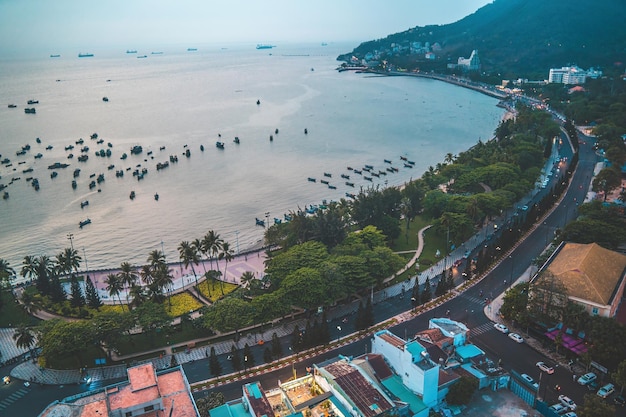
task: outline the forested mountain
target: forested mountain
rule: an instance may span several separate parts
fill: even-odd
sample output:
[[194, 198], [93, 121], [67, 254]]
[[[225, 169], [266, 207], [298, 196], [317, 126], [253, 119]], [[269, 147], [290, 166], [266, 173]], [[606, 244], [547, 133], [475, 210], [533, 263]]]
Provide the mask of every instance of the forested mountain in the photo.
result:
[[[626, 60], [626, 27], [624, 20], [626, 13], [626, 0], [495, 0], [474, 13], [452, 24], [417, 27], [379, 39], [362, 43], [353, 52], [340, 56], [339, 60], [347, 60], [352, 56], [363, 59], [369, 52], [380, 60], [387, 60], [405, 68], [445, 69], [447, 62], [455, 63], [460, 56], [468, 57], [473, 49], [478, 49], [483, 71], [500, 73], [508, 77], [547, 78], [548, 68], [576, 64], [583, 68], [600, 67], [606, 72], [615, 69], [623, 73], [623, 64]], [[416, 42], [423, 46], [427, 41], [436, 57], [433, 61], [424, 58], [424, 54], [415, 51]]]

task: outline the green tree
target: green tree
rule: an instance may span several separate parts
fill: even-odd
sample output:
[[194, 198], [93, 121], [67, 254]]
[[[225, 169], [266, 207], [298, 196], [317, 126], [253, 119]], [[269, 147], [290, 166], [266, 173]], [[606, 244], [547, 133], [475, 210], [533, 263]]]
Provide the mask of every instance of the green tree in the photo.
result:
[[211, 375], [214, 377], [220, 376], [222, 372], [222, 368], [217, 356], [214, 345], [212, 346], [210, 350], [209, 363], [209, 367]]
[[432, 299], [432, 292], [431, 287], [430, 280], [427, 276], [425, 283], [424, 282], [424, 287], [421, 294], [421, 304], [424, 304], [428, 302]]
[[14, 277], [15, 273], [14, 269], [10, 266], [9, 262], [5, 260], [0, 258], [0, 290], [6, 288], [11, 288], [11, 279]]
[[619, 363], [616, 369], [611, 375], [616, 384], [620, 386], [620, 395], [622, 395], [626, 386], [626, 358]]
[[594, 178], [592, 182], [592, 190], [598, 192], [604, 192], [604, 202], [610, 193], [614, 190], [621, 186], [621, 174], [619, 170], [613, 167], [609, 167], [601, 170]]
[[71, 301], [71, 305], [76, 308], [82, 308], [85, 304], [85, 299], [81, 288], [75, 275], [72, 274], [71, 281], [71, 294], [72, 296]]
[[135, 320], [147, 335], [152, 339], [156, 333], [168, 329], [172, 320], [167, 314], [163, 305], [152, 302], [147, 302], [134, 309], [132, 313]]
[[50, 298], [53, 303], [60, 303], [66, 299], [66, 293], [61, 283], [58, 275], [54, 271], [50, 281]]
[[267, 347], [264, 349], [263, 356], [264, 363], [269, 363], [273, 360], [271, 348]]
[[234, 370], [239, 372], [242, 368], [242, 364], [240, 355], [239, 351], [234, 344], [231, 347], [231, 358]]
[[123, 342], [129, 335], [130, 330], [135, 326], [134, 319], [130, 313], [125, 311], [121, 312], [115, 311], [101, 311], [94, 315], [91, 319], [95, 335], [94, 338], [99, 341], [107, 352], [109, 359], [111, 356], [111, 351], [119, 349]]
[[220, 286], [222, 295], [224, 295], [223, 285], [223, 281], [227, 279], [227, 269], [228, 263], [234, 259], [234, 252], [230, 247], [228, 242], [223, 242], [222, 245], [221, 251], [217, 257], [221, 260], [223, 259], [225, 263], [224, 269], [223, 280], [220, 281]]
[[76, 359], [76, 367], [84, 366], [83, 353], [87, 348], [93, 344], [94, 338], [94, 329], [91, 323], [87, 321], [72, 321], [50, 320], [42, 323], [39, 327], [39, 344], [42, 349], [42, 355], [50, 362], [59, 358], [72, 357]]
[[211, 410], [222, 405], [226, 402], [224, 395], [220, 392], [211, 392], [200, 398], [195, 401], [200, 416], [209, 416], [209, 410]]
[[88, 305], [93, 308], [98, 309], [102, 304], [100, 297], [90, 277], [88, 275], [85, 280], [86, 282], [86, 300]]
[[272, 335], [271, 348], [272, 358], [277, 359], [281, 357], [283, 353], [282, 351], [282, 347], [280, 342], [280, 338], [278, 337], [277, 333], [274, 332]]
[[478, 388], [478, 381], [474, 378], [462, 376], [460, 380], [450, 387], [449, 391], [446, 397], [446, 401], [450, 404], [459, 405], [465, 405], [469, 403], [472, 397]]
[[282, 283], [281, 287], [288, 303], [308, 309], [314, 308], [325, 303], [328, 296], [326, 283], [325, 283], [321, 274], [318, 270], [311, 268], [300, 268], [286, 277]]
[[611, 405], [604, 400], [598, 396], [594, 394], [585, 394], [584, 398], [583, 405], [578, 407], [576, 411], [576, 414], [581, 417], [603, 417], [615, 415], [615, 407]]
[[227, 297], [219, 301], [208, 307], [203, 315], [203, 322], [205, 327], [223, 332], [237, 330], [252, 324], [253, 315], [254, 313], [250, 305], [247, 301], [234, 297]]
[[120, 294], [123, 288], [123, 285], [120, 279], [118, 274], [111, 273], [106, 276], [105, 280], [106, 288], [112, 298], [118, 297], [119, 302], [122, 307], [123, 305], [121, 299]]
[[126, 288], [127, 292], [131, 287], [137, 283], [139, 276], [136, 271], [134, 267], [128, 262], [122, 262], [120, 266], [120, 270], [117, 275], [119, 280], [122, 285], [122, 289]]

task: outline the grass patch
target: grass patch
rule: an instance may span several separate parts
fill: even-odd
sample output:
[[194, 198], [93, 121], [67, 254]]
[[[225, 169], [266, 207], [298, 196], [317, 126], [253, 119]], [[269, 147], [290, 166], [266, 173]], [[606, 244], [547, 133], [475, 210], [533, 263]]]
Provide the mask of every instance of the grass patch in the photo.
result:
[[170, 297], [171, 306], [166, 301], [166, 305], [165, 309], [168, 315], [172, 317], [177, 317], [187, 313], [190, 313], [199, 309], [204, 305], [198, 300], [189, 293], [185, 291], [181, 293], [176, 294]]
[[19, 324], [34, 325], [39, 321], [36, 318], [25, 313], [21, 305], [16, 300], [10, 291], [0, 291], [0, 296], [2, 300], [2, 306], [0, 309], [0, 327], [15, 327]]
[[396, 252], [412, 250], [416, 250], [418, 243], [417, 233], [426, 226], [432, 223], [432, 221], [422, 216], [416, 216], [409, 224], [408, 235], [406, 232], [406, 224], [404, 221], [400, 221], [400, 226], [401, 232], [399, 237], [395, 240], [391, 246], [391, 249]]
[[[197, 289], [202, 295], [204, 297], [211, 302], [214, 302], [220, 299], [224, 296], [234, 291], [238, 288], [238, 285], [233, 284], [225, 282], [215, 281], [210, 282], [206, 280], [196, 286]], [[223, 295], [222, 292], [222, 285], [223, 287]]]
[[95, 367], [95, 358], [105, 358], [106, 354], [99, 346], [91, 345], [80, 351], [80, 355], [71, 355], [45, 358], [45, 367], [53, 369], [60, 369], [64, 370], [69, 369], [76, 369], [84, 366], [91, 367]]

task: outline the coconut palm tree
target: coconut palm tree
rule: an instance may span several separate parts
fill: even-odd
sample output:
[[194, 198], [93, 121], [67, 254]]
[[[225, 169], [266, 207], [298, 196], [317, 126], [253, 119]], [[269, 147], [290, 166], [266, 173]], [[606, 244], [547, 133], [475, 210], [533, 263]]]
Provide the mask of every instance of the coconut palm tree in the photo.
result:
[[107, 286], [107, 290], [113, 299], [116, 295], [120, 303], [123, 307], [119, 294], [123, 289], [123, 285], [117, 274], [109, 273], [106, 278], [105, 282]]
[[76, 250], [72, 248], [65, 248], [63, 252], [59, 253], [57, 256], [57, 267], [60, 273], [71, 273], [73, 270], [77, 271], [79, 266], [82, 259]]
[[[221, 251], [218, 256], [218, 259], [224, 259], [225, 263], [224, 274], [224, 279], [228, 279], [226, 274], [228, 262], [232, 260], [233, 258], [233, 251], [230, 247], [228, 242], [223, 242]], [[224, 295], [223, 284], [223, 280], [222, 281], [221, 279], [220, 284], [222, 295]]]
[[129, 306], [137, 307], [145, 302], [147, 298], [147, 295], [144, 288], [139, 285], [133, 284], [129, 289], [128, 293], [132, 300], [129, 304]]
[[118, 272], [118, 277], [122, 284], [122, 286], [128, 289], [135, 285], [139, 277], [133, 266], [128, 262], [123, 262], [120, 266], [120, 272]]
[[12, 337], [18, 347], [28, 349], [30, 352], [31, 346], [35, 345], [35, 337], [31, 329], [22, 323], [18, 325]]
[[210, 257], [211, 269], [213, 269], [212, 266], [213, 260], [218, 254], [222, 247], [223, 241], [220, 237], [220, 235], [215, 233], [212, 229], [203, 237], [202, 242], [203, 252]]
[[[201, 255], [205, 255], [203, 248], [202, 240], [197, 238], [191, 242], [191, 244], [195, 249], [196, 253], [198, 254], [199, 260], [203, 260], [202, 259]], [[204, 276], [206, 276], [206, 271], [207, 273], [206, 267], [204, 262], [200, 263], [202, 264], [204, 272]]]
[[34, 256], [26, 255], [22, 263], [22, 268], [20, 274], [22, 277], [32, 279], [37, 278], [38, 274], [38, 258]]
[[182, 241], [178, 247], [179, 253], [180, 258], [186, 268], [191, 265], [192, 272], [195, 278], [196, 286], [198, 285], [197, 276], [193, 265], [199, 263], [198, 253], [195, 247], [187, 241]]
[[140, 276], [143, 283], [147, 285], [151, 285], [154, 280], [154, 277], [151, 265], [143, 265], [139, 273]]
[[253, 272], [250, 271], [246, 271], [241, 275], [240, 279], [241, 285], [248, 291], [249, 291], [253, 281], [255, 280], [255, 276]]
[[35, 304], [33, 294], [27, 291], [23, 291], [21, 297], [21, 303], [25, 313], [29, 315], [31, 315], [37, 311], [39, 309], [37, 305]]
[[0, 258], [0, 288], [6, 287], [10, 288], [11, 284], [10, 283], [11, 279], [15, 274], [14, 268], [10, 267], [9, 262], [5, 260]]
[[[159, 292], [162, 293], [164, 289], [170, 287], [173, 282], [173, 277], [171, 271], [166, 263], [163, 263], [158, 265], [154, 271], [154, 279], [152, 285], [156, 287]], [[168, 300], [171, 307], [171, 301], [169, 291], [168, 292]]]

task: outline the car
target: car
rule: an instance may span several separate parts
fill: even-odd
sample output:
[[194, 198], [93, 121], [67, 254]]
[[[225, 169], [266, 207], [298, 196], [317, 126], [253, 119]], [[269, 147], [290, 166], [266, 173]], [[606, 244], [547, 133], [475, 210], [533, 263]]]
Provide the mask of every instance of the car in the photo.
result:
[[519, 343], [523, 343], [524, 341], [524, 340], [519, 334], [515, 333], [509, 333], [508, 336], [510, 338], [516, 342]]
[[581, 385], [587, 385], [593, 382], [597, 379], [597, 375], [592, 372], [590, 372], [585, 374], [578, 378], [577, 382]]
[[525, 205], [520, 208], [524, 211], [526, 211], [530, 208], [526, 205]]
[[531, 385], [536, 389], [540, 388], [539, 387], [539, 384], [534, 381], [533, 378], [526, 374], [520, 374], [521, 378]]
[[509, 329], [504, 325], [500, 323], [496, 323], [495, 325], [494, 323], [494, 328], [499, 331], [505, 334], [509, 333]]
[[561, 417], [577, 417], [577, 414], [575, 412], [571, 411], [570, 411], [566, 413]]
[[613, 384], [609, 383], [600, 388], [597, 392], [597, 395], [601, 397], [602, 398], [606, 398], [612, 394], [615, 390], [615, 388]]
[[543, 362], [537, 362], [536, 365], [542, 372], [545, 372], [550, 375], [554, 373], [554, 368], [549, 366]]
[[621, 396], [616, 396], [613, 400], [613, 402], [617, 405], [619, 405], [623, 407], [626, 403], [626, 401], [623, 396], [619, 395]]
[[563, 405], [559, 403], [558, 403], [550, 406], [549, 409], [559, 414], [566, 412], [568, 409]]
[[576, 409], [577, 407], [576, 403], [573, 400], [567, 396], [563, 395], [559, 395], [559, 397], [558, 398], [561, 403], [572, 411]]
[[3, 378], [3, 382], [5, 385], [10, 384], [11, 380], [10, 376], [4, 376]]

